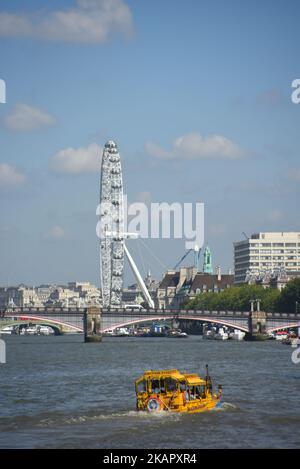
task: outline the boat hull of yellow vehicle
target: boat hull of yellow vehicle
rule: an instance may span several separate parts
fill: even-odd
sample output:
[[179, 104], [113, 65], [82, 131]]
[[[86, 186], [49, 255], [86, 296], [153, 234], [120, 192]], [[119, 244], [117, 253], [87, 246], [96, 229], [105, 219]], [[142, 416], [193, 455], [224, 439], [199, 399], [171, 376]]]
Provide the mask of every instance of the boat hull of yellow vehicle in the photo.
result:
[[182, 408], [179, 412], [196, 413], [203, 412], [214, 409], [215, 408], [220, 407], [221, 402], [220, 399], [216, 398], [212, 398], [209, 402], [194, 402], [190, 404], [187, 404], [186, 408]]
[[169, 370], [153, 371], [151, 370], [144, 373], [136, 382], [137, 410], [151, 412], [162, 412], [166, 411], [170, 412], [193, 413], [204, 412], [220, 406], [221, 402], [221, 386], [219, 386], [218, 394], [213, 393], [211, 380], [208, 374], [204, 380], [196, 374], [183, 374], [176, 370]]

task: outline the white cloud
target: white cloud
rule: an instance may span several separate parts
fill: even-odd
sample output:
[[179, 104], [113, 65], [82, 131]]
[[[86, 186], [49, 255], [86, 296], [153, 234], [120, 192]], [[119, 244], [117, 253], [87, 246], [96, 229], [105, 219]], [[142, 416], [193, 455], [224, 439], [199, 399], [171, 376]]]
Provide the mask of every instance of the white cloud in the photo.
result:
[[86, 172], [99, 172], [100, 170], [102, 151], [101, 147], [94, 142], [87, 147], [81, 147], [77, 148], [69, 147], [61, 150], [50, 158], [50, 169], [55, 172], [62, 173], [74, 174], [74, 175]]
[[110, 39], [111, 35], [118, 32], [126, 36], [131, 35], [133, 28], [131, 11], [124, 0], [77, 0], [76, 5], [72, 8], [53, 11], [46, 14], [41, 13], [23, 14], [0, 13], [0, 36], [23, 37], [34, 37], [40, 39], [77, 43], [103, 43]]
[[207, 137], [202, 137], [199, 133], [195, 132], [193, 133], [189, 133], [174, 140], [171, 150], [166, 150], [156, 143], [152, 142], [146, 142], [145, 147], [148, 154], [160, 159], [196, 159], [211, 158], [234, 159], [240, 158], [242, 156], [243, 152], [239, 145], [235, 143], [223, 136], [215, 135]]
[[173, 158], [173, 153], [169, 151], [165, 150], [158, 144], [154, 142], [149, 141], [145, 143], [145, 147], [146, 151], [149, 155], [156, 157], [154, 158], [165, 159], [169, 159]]
[[22, 184], [25, 181], [26, 177], [25, 175], [19, 172], [8, 164], [0, 164], [0, 187], [7, 187], [18, 186]]
[[0, 36], [6, 37], [13, 36], [29, 36], [32, 31], [32, 27], [28, 18], [20, 15], [2, 12], [0, 12]]
[[9, 130], [16, 131], [30, 131], [35, 130], [44, 126], [51, 126], [55, 124], [55, 119], [50, 115], [44, 111], [40, 109], [27, 105], [23, 103], [18, 103], [14, 108], [10, 114], [3, 118], [4, 124]]
[[45, 234], [45, 238], [47, 239], [58, 240], [65, 238], [66, 234], [64, 229], [59, 225], [55, 225], [53, 226], [52, 226], [48, 233]]

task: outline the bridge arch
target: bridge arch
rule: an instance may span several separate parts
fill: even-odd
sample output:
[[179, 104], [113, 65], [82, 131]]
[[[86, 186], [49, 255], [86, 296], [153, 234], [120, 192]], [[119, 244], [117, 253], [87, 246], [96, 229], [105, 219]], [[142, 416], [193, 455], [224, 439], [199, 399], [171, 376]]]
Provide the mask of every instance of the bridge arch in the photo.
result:
[[133, 318], [127, 321], [125, 321], [111, 325], [102, 329], [102, 333], [114, 330], [118, 328], [130, 326], [130, 325], [141, 324], [149, 322], [169, 320], [174, 320], [172, 319], [181, 320], [187, 320], [196, 321], [204, 323], [210, 323], [223, 325], [234, 329], [238, 329], [244, 332], [248, 332], [248, 325], [243, 324], [238, 322], [238, 319], [236, 322], [234, 321], [208, 317], [200, 317], [202, 318], [197, 317], [184, 315], [184, 316], [179, 315], [177, 316], [172, 315], [168, 316], [160, 316], [162, 317], [157, 316], [146, 318]]
[[178, 319], [181, 320], [189, 320], [198, 321], [206, 323], [218, 324], [235, 329], [238, 329], [244, 332], [248, 332], [248, 322], [244, 323], [237, 321], [239, 320], [223, 319], [207, 317], [202, 317], [202, 318], [190, 316], [184, 316], [180, 317], [179, 315]]
[[297, 328], [300, 327], [300, 322], [295, 322], [297, 323], [292, 323], [280, 325], [278, 325], [267, 328], [267, 332], [269, 333], [274, 332], [285, 329]]
[[73, 324], [55, 319], [44, 317], [29, 315], [24, 316], [24, 314], [20, 315], [15, 313], [13, 317], [7, 317], [7, 321], [5, 321], [5, 326], [10, 325], [18, 325], [32, 323], [40, 325], [44, 325], [52, 327], [56, 331], [57, 331], [61, 334], [63, 331], [63, 329], [67, 329], [73, 332], [83, 332], [83, 327], [79, 327]]
[[[57, 335], [61, 335], [62, 334], [62, 330], [61, 329], [58, 325], [51, 323], [47, 321], [24, 320], [23, 320], [8, 320], [10, 321], [6, 321], [2, 328], [8, 326], [27, 326], [32, 325], [47, 326], [51, 327], [54, 331], [56, 336]], [[1, 327], [0, 329], [0, 336], [1, 334]]]

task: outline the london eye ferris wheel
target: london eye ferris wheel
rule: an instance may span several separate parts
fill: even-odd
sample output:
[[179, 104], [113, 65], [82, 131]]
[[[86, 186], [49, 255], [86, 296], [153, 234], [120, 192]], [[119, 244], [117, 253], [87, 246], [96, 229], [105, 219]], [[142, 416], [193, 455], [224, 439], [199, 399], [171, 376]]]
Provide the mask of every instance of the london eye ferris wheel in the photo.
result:
[[118, 308], [122, 306], [123, 277], [124, 267], [124, 254], [126, 254], [128, 261], [146, 301], [150, 308], [154, 308], [154, 302], [150, 295], [134, 261], [125, 244], [125, 238], [132, 237], [136, 237], [136, 233], [128, 233], [124, 232], [124, 205], [122, 172], [120, 156], [117, 145], [114, 141], [110, 140], [104, 146], [101, 169], [100, 194], [100, 256], [102, 303], [103, 308]]
[[123, 242], [124, 228], [123, 186], [120, 156], [117, 146], [114, 141], [110, 140], [105, 145], [103, 152], [101, 170], [100, 195], [100, 223], [101, 227], [100, 254], [102, 298], [104, 308], [121, 306], [122, 298], [124, 260], [124, 246]]

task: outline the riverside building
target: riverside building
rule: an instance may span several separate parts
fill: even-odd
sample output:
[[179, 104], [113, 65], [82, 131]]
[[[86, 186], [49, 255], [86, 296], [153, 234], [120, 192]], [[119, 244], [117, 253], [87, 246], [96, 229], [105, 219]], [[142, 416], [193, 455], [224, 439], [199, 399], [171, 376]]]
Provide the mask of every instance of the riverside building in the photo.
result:
[[296, 276], [300, 274], [300, 232], [259, 232], [261, 233], [252, 234], [250, 238], [240, 241], [234, 243], [234, 250], [235, 284], [239, 284], [247, 282], [249, 275], [255, 275], [259, 276], [266, 272], [275, 273], [283, 269], [287, 274]]

